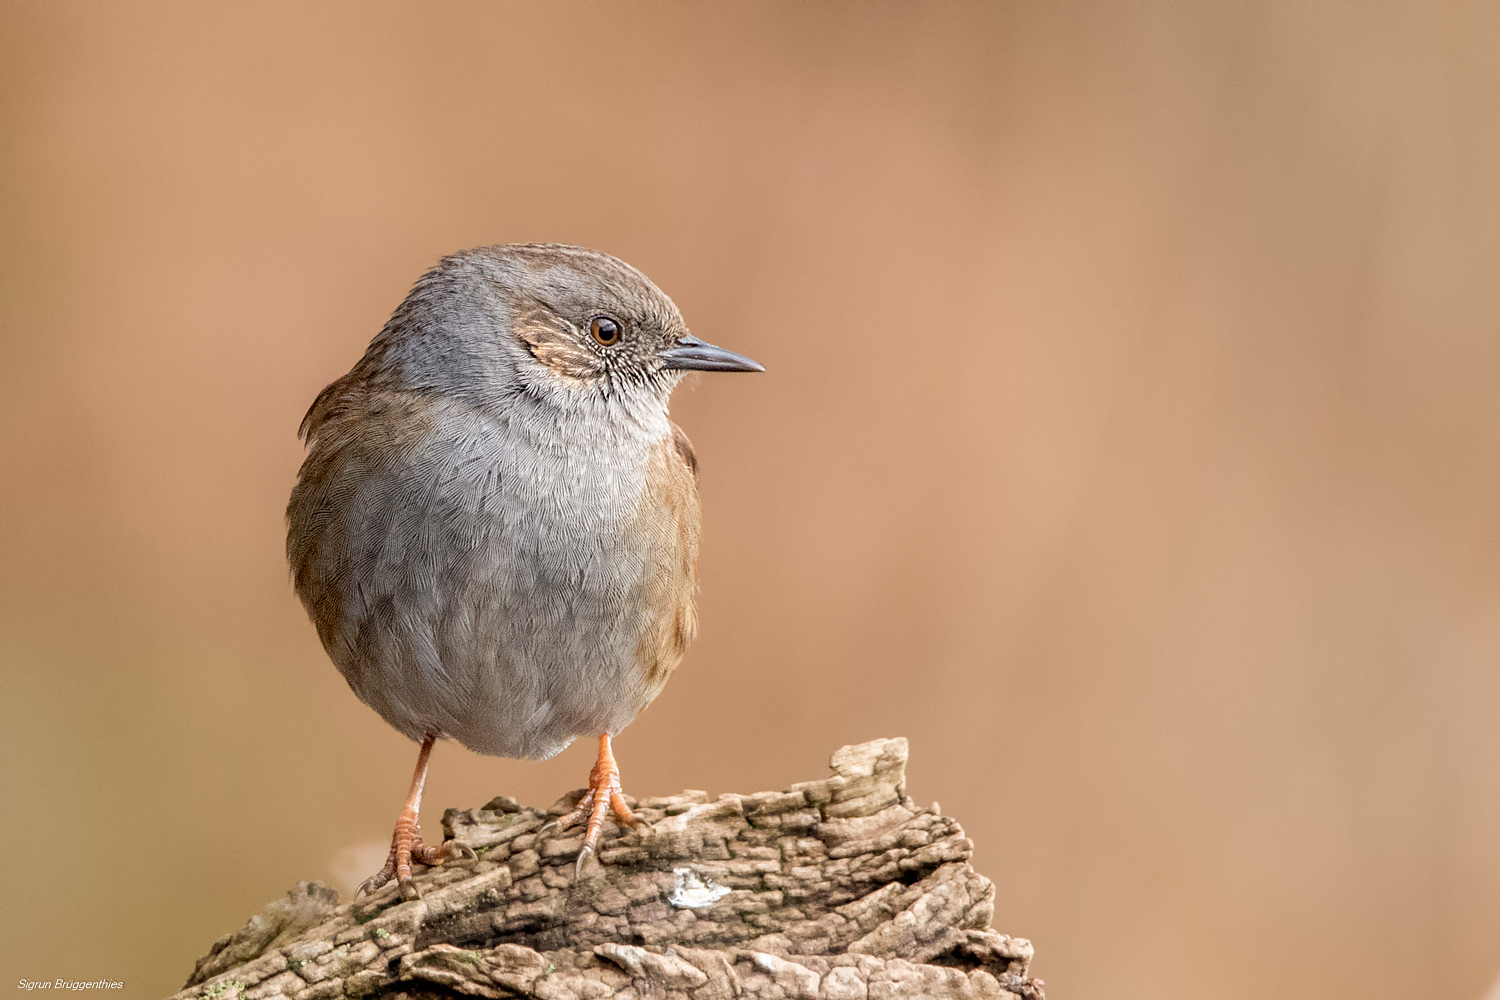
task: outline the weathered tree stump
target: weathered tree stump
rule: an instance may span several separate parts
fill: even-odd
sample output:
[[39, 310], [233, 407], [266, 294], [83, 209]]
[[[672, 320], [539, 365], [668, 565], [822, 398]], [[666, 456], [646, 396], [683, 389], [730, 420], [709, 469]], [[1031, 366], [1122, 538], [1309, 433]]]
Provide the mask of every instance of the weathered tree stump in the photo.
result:
[[1026, 978], [1032, 945], [989, 930], [995, 887], [970, 867], [971, 844], [956, 821], [904, 795], [907, 741], [895, 738], [842, 748], [831, 757], [834, 777], [752, 795], [685, 793], [632, 803], [643, 823], [635, 829], [608, 827], [595, 859], [575, 876], [578, 831], [538, 833], [547, 820], [572, 807], [581, 791], [542, 812], [501, 796], [478, 810], [448, 810], [444, 834], [474, 848], [479, 857], [418, 871], [421, 899], [405, 901], [394, 884], [360, 901], [341, 904], [337, 892], [319, 883], [302, 883], [213, 946], [175, 1000], [374, 998], [534, 997], [543, 1000], [608, 997], [714, 1000], [740, 997], [1041, 999], [1041, 981]]

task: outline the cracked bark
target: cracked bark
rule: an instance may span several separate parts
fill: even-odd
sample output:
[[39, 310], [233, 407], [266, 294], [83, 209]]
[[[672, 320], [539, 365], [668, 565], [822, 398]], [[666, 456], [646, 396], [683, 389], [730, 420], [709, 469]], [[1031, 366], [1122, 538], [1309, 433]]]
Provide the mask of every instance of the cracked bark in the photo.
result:
[[990, 930], [995, 887], [969, 865], [973, 847], [956, 821], [905, 796], [906, 739], [891, 739], [842, 748], [831, 759], [834, 776], [776, 792], [710, 797], [694, 791], [631, 803], [643, 822], [635, 830], [608, 826], [598, 854], [575, 879], [578, 831], [537, 833], [544, 823], [572, 806], [580, 792], [540, 811], [501, 796], [477, 810], [448, 810], [443, 819], [445, 835], [473, 847], [479, 856], [417, 871], [422, 898], [405, 902], [394, 884], [356, 902], [343, 903], [327, 885], [303, 882], [211, 947], [175, 1000], [323, 1000], [336, 997], [418, 1000], [464, 996], [566, 1000], [603, 997], [725, 1000], [735, 997], [870, 998], [982, 998], [1042, 1000], [1041, 981], [1028, 978], [1031, 944]]

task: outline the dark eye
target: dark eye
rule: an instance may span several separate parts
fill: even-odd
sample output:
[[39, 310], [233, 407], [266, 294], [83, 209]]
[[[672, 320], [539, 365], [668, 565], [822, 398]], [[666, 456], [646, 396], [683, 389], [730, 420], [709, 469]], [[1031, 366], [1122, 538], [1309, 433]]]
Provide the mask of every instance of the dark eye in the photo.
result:
[[613, 319], [607, 316], [599, 316], [592, 320], [590, 326], [590, 333], [597, 342], [604, 346], [609, 346], [618, 342], [621, 333], [619, 324]]

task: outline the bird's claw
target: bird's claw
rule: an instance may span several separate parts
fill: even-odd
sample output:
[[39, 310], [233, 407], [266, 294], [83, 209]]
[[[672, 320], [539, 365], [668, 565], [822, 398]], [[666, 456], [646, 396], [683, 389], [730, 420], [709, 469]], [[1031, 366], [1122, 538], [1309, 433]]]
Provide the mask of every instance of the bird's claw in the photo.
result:
[[420, 830], [413, 821], [409, 827], [399, 823], [393, 838], [390, 853], [382, 869], [360, 884], [353, 897], [357, 900], [366, 894], [374, 894], [393, 880], [398, 881], [402, 897], [409, 900], [422, 898], [421, 890], [412, 879], [411, 862], [416, 861], [434, 868], [445, 860], [466, 857], [473, 860], [478, 860], [477, 852], [468, 845], [451, 839], [434, 848], [421, 844]]
[[602, 832], [606, 815], [612, 812], [621, 824], [634, 828], [639, 822], [623, 798], [618, 768], [610, 751], [607, 737], [601, 737], [600, 755], [590, 775], [589, 787], [573, 810], [544, 824], [539, 833], [551, 827], [560, 830], [582, 821], [586, 823], [582, 844], [575, 867], [575, 876], [581, 874], [585, 859], [594, 853]]
[[[392, 881], [397, 878], [395, 853], [393, 849], [392, 855], [382, 869], [362, 882], [355, 891], [354, 899], [358, 900], [365, 895], [373, 895]], [[400, 881], [407, 882], [409, 878]]]

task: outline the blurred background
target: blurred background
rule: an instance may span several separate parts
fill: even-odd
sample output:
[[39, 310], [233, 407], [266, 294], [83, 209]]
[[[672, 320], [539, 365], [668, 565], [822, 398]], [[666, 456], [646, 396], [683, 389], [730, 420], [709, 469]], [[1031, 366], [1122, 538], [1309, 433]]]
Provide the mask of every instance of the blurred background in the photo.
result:
[[[884, 736], [911, 737], [910, 793], [961, 818], [998, 893], [995, 928], [1035, 941], [1035, 971], [1060, 998], [1366, 997], [1393, 979], [1409, 998], [1482, 997], [1500, 970], [1500, 68], [1500, 9], [1488, 3], [1321, 4], [109, 4], [10, 1], [0, 16], [0, 820], [5, 840], [0, 975], [124, 979], [131, 998], [175, 991], [210, 943], [301, 879], [357, 881], [382, 858], [415, 750], [355, 699], [323, 655], [283, 567], [283, 507], [302, 454], [295, 428], [316, 391], [348, 369], [417, 276], [447, 251], [539, 239], [597, 246], [636, 264], [675, 298], [695, 333], [764, 361], [765, 376], [698, 378], [673, 403], [703, 462], [702, 634], [665, 694], [616, 743], [629, 792], [758, 791], [820, 776], [838, 745]], [[431, 837], [445, 806], [476, 806], [499, 792], [544, 805], [585, 781], [592, 750], [581, 743], [548, 764], [482, 758], [449, 743], [436, 749], [424, 816]]]

